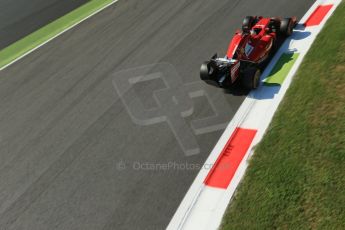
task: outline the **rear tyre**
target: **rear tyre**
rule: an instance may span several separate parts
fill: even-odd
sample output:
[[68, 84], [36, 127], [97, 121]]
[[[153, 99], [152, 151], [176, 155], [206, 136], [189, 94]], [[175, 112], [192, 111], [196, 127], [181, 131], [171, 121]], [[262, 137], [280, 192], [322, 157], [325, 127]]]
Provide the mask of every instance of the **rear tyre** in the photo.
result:
[[255, 23], [255, 18], [252, 16], [246, 16], [243, 21], [242, 26], [242, 30], [245, 32], [249, 32], [251, 30]]
[[201, 65], [200, 72], [200, 79], [211, 85], [213, 85], [219, 87], [219, 86], [215, 78], [215, 69], [212, 68], [210, 64], [210, 62], [205, 62]]
[[258, 88], [260, 79], [261, 71], [259, 68], [253, 67], [249, 67], [243, 72], [242, 76], [241, 81], [243, 87], [250, 90]]
[[200, 76], [201, 80], [208, 80], [210, 78], [209, 73], [209, 62], [205, 62], [201, 65], [200, 72]]
[[291, 18], [285, 18], [281, 20], [280, 31], [280, 33], [284, 36], [288, 37], [289, 36], [293, 33], [293, 26], [294, 28], [293, 22]]

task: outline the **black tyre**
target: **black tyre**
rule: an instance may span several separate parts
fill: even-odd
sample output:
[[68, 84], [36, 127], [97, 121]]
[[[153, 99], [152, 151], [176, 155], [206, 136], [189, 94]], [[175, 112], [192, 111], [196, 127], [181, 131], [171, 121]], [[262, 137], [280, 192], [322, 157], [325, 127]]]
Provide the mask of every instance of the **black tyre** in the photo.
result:
[[254, 89], [258, 88], [260, 79], [261, 71], [259, 68], [253, 67], [248, 67], [243, 73], [241, 79], [242, 86], [247, 89]]
[[205, 62], [201, 65], [200, 72], [200, 76], [201, 80], [208, 80], [210, 78], [209, 73], [209, 62]]
[[285, 18], [281, 20], [280, 31], [280, 33], [284, 36], [288, 37], [289, 36], [293, 33], [293, 26], [294, 28], [293, 22], [291, 18]]
[[273, 17], [270, 19], [269, 28], [272, 30], [270, 31], [277, 32], [278, 32], [280, 28], [280, 19], [278, 18]]
[[201, 65], [200, 72], [200, 76], [201, 80], [202, 80], [211, 85], [218, 86], [219, 86], [215, 78], [215, 70], [211, 67], [210, 62], [205, 62]]
[[242, 30], [245, 32], [249, 32], [251, 30], [255, 23], [255, 18], [252, 16], [246, 16], [243, 21], [242, 26]]

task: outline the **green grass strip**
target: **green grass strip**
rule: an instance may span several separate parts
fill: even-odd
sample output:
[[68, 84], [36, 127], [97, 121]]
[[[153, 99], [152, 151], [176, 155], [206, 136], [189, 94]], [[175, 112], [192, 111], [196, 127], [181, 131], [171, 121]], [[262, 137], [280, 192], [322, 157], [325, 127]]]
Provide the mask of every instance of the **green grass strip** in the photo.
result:
[[268, 77], [264, 80], [264, 84], [267, 85], [281, 85], [284, 81], [298, 57], [300, 55], [297, 53], [283, 53], [272, 70]]
[[37, 47], [48, 40], [52, 38], [58, 34], [89, 16], [107, 5], [115, 1], [113, 0], [91, 0], [91, 1], [81, 6], [74, 10], [51, 23], [34, 32], [0, 51], [0, 69], [5, 66], [12, 62], [16, 59]]
[[344, 229], [345, 223], [345, 82], [345, 2], [343, 1], [336, 10], [316, 39], [297, 72], [263, 139], [256, 148], [245, 175], [224, 217], [222, 226], [222, 230], [258, 229]]

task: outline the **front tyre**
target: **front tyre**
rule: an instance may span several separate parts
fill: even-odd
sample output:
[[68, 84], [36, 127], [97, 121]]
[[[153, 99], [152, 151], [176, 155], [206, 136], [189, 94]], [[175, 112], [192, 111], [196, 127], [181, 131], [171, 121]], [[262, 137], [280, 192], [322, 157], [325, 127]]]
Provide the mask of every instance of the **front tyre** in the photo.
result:
[[255, 23], [255, 18], [252, 16], [246, 16], [243, 21], [242, 26], [242, 30], [246, 32], [249, 32], [251, 30]]
[[249, 67], [244, 71], [242, 75], [241, 82], [243, 87], [250, 90], [258, 88], [260, 80], [261, 71], [259, 68], [255, 67]]
[[288, 36], [292, 35], [293, 31], [294, 24], [292, 18], [285, 18], [281, 20], [280, 31], [280, 33], [284, 36], [288, 37]]

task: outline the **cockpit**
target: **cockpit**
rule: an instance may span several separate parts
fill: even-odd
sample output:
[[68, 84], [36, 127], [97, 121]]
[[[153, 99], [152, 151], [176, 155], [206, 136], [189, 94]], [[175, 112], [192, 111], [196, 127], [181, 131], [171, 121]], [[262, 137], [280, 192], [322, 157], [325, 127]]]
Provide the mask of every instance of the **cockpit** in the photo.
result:
[[253, 27], [250, 31], [250, 34], [253, 35], [259, 35], [262, 30], [262, 28], [258, 27], [254, 28]]

